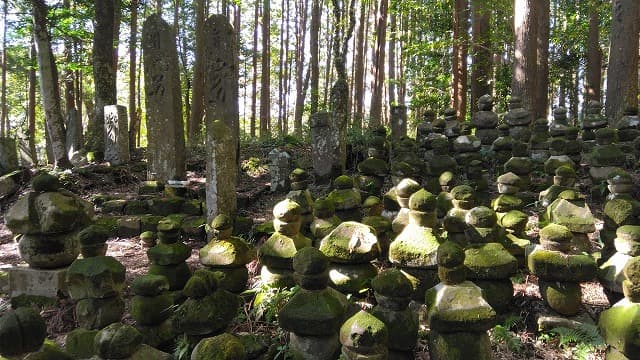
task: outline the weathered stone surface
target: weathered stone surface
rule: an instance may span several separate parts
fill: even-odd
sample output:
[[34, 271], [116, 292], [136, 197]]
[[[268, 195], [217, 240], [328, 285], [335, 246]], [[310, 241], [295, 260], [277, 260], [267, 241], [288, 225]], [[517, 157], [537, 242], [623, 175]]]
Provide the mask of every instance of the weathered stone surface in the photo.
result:
[[388, 330], [385, 324], [374, 316], [367, 312], [361, 310], [350, 318], [346, 320], [340, 329], [340, 342], [343, 346], [343, 351], [347, 349], [359, 354], [378, 354], [387, 352]]
[[496, 324], [496, 313], [486, 301], [483, 297], [481, 289], [470, 281], [468, 281], [454, 285], [446, 285], [441, 283], [428, 290], [425, 295], [425, 303], [428, 308], [428, 320], [432, 330], [449, 333], [452, 332], [486, 331]]
[[110, 324], [120, 321], [125, 311], [125, 301], [119, 296], [100, 299], [98, 298], [87, 298], [79, 300], [76, 305], [75, 312], [75, 317], [78, 324], [81, 327], [89, 329], [101, 329]]
[[109, 256], [101, 256], [86, 259], [78, 259], [72, 263], [67, 272], [67, 284], [70, 297], [76, 300], [87, 298], [105, 298], [117, 295], [124, 289], [125, 269], [123, 265], [114, 258]]
[[224, 333], [219, 335], [202, 339], [193, 350], [190, 360], [244, 360], [247, 358], [245, 348], [242, 342], [235, 336], [228, 333]]
[[341, 224], [322, 240], [319, 248], [332, 262], [343, 263], [362, 263], [370, 261], [376, 258], [381, 251], [378, 243], [376, 234], [374, 229], [366, 225], [354, 222], [346, 222]]
[[491, 341], [487, 332], [457, 332], [451, 333], [432, 330], [429, 334], [429, 350], [430, 358], [434, 360], [462, 360], [466, 359], [485, 360], [490, 360], [495, 358], [491, 347]]
[[313, 291], [303, 290], [295, 294], [290, 301], [286, 303], [279, 313], [279, 320], [280, 326], [284, 329], [303, 336], [325, 336], [337, 333], [344, 319], [348, 303], [345, 295], [332, 288], [324, 288], [326, 289]]
[[198, 299], [190, 298], [180, 305], [176, 311], [174, 324], [179, 331], [189, 335], [200, 335], [215, 334], [224, 330], [231, 320], [235, 317], [239, 304], [239, 300], [238, 296], [227, 291], [219, 289], [211, 295]]
[[28, 234], [21, 236], [18, 248], [20, 255], [24, 261], [28, 263], [31, 267], [39, 269], [51, 269], [63, 267], [69, 265], [76, 259], [80, 252], [80, 248], [77, 233], [72, 233], [68, 234], [44, 235], [34, 235]]
[[82, 328], [77, 328], [68, 333], [65, 339], [65, 350], [76, 359], [85, 359], [89, 358], [95, 354], [94, 346], [94, 340], [99, 330], [90, 330]]
[[290, 333], [289, 345], [294, 359], [321, 360], [332, 360], [339, 357], [340, 347], [339, 337], [337, 333], [327, 336], [304, 336], [293, 333]]
[[517, 271], [517, 259], [507, 251], [501, 243], [487, 243], [485, 244], [473, 244], [465, 249], [465, 258], [464, 263], [468, 270], [468, 275], [470, 279], [491, 279], [495, 280], [508, 278]]
[[557, 251], [552, 251], [546, 250], [539, 246], [531, 246], [527, 251], [527, 262], [529, 270], [538, 277], [550, 281], [570, 281], [574, 282], [587, 281], [592, 279], [596, 276], [597, 266], [594, 259], [588, 255], [570, 255]]
[[420, 226], [413, 224], [409, 224], [404, 229], [389, 246], [389, 260], [394, 264], [405, 267], [435, 267], [437, 264], [437, 250], [440, 244], [440, 239], [431, 228]]
[[570, 201], [562, 199], [556, 199], [547, 209], [547, 215], [550, 222], [565, 226], [572, 232], [581, 233], [590, 233], [595, 232], [595, 219], [588, 206], [579, 206]]
[[108, 105], [104, 107], [104, 117], [105, 151], [104, 155], [105, 159], [113, 165], [119, 165], [130, 161], [128, 128], [127, 107], [120, 105]]
[[119, 323], [114, 323], [99, 331], [94, 340], [94, 345], [97, 355], [105, 359], [118, 359], [125, 358], [134, 354], [143, 341], [142, 335], [132, 326]]
[[8, 269], [9, 279], [9, 294], [11, 298], [15, 298], [21, 295], [27, 295], [42, 296], [50, 298], [56, 298], [61, 294], [67, 294], [66, 276], [67, 272], [67, 268], [45, 269], [37, 269], [29, 267], [15, 266]]
[[142, 41], [144, 60], [145, 95], [147, 112], [147, 126], [148, 144], [147, 148], [148, 168], [148, 180], [158, 180], [164, 182], [168, 180], [179, 180], [185, 178], [185, 150], [180, 82], [180, 77], [177, 52], [173, 30], [158, 14], [153, 14], [145, 20], [142, 33]]
[[17, 146], [15, 138], [6, 137], [2, 137], [0, 140], [0, 175], [6, 174], [17, 169], [19, 164], [18, 165]]
[[271, 179], [271, 183], [270, 188], [271, 192], [281, 192], [288, 191], [290, 187], [289, 176], [291, 161], [291, 156], [288, 152], [283, 150], [281, 151], [277, 148], [272, 149], [268, 154], [269, 160], [269, 171]]
[[334, 159], [332, 155], [333, 148], [333, 144], [330, 140], [331, 136], [333, 130], [331, 126], [331, 113], [322, 111], [311, 115], [310, 122], [310, 126], [312, 150], [312, 157], [315, 179], [316, 183], [325, 184], [330, 182], [334, 178], [341, 173], [338, 164], [334, 164]]
[[638, 329], [640, 329], [640, 303], [632, 303], [625, 299], [623, 299], [610, 308], [601, 313], [598, 326], [606, 343], [624, 354], [628, 359], [632, 359], [640, 357], [640, 343], [638, 340]]
[[255, 258], [255, 252], [243, 239], [236, 237], [231, 237], [227, 239], [213, 240], [203, 247], [199, 252], [200, 261], [203, 265], [212, 266], [241, 266], [248, 263]]
[[8, 311], [0, 317], [0, 355], [5, 356], [15, 356], [30, 352], [35, 351], [41, 346], [47, 334], [47, 328], [44, 321], [34, 309], [25, 307]]

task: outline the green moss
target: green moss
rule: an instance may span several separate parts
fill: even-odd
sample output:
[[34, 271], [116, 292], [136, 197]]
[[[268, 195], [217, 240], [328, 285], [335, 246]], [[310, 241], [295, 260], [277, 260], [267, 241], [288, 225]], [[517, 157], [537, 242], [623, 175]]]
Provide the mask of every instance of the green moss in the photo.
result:
[[467, 224], [474, 227], [487, 228], [491, 228], [495, 226], [497, 222], [497, 216], [494, 210], [487, 207], [482, 206], [478, 206], [468, 211], [465, 217], [465, 220]]
[[188, 335], [198, 335], [216, 333], [220, 332], [226, 328], [232, 319], [236, 316], [240, 302], [240, 298], [236, 295], [224, 290], [219, 289], [212, 294], [199, 299], [189, 298], [176, 309], [174, 319], [174, 324], [177, 330]]
[[468, 277], [476, 279], [502, 279], [507, 278], [514, 274], [517, 270], [517, 260], [506, 250], [502, 244], [496, 243], [488, 243], [484, 244], [474, 244], [465, 249], [465, 258], [464, 263], [469, 270]]
[[453, 199], [457, 200], [466, 201], [471, 201], [475, 200], [475, 192], [471, 186], [467, 185], [459, 185], [452, 188], [450, 192], [453, 198]]
[[124, 286], [126, 268], [114, 258], [109, 256], [99, 256], [90, 258], [76, 260], [68, 267], [66, 281], [70, 297], [77, 300], [89, 297], [94, 298], [101, 298], [116, 295], [120, 293]]
[[640, 257], [632, 257], [626, 264], [623, 270], [624, 275], [626, 279], [636, 284], [640, 284]]
[[558, 166], [555, 170], [555, 175], [557, 176], [561, 176], [565, 178], [576, 178], [576, 173], [574, 169], [570, 166], [566, 165]]
[[540, 230], [539, 234], [541, 240], [551, 241], [564, 243], [572, 241], [573, 236], [572, 232], [566, 227], [561, 225], [555, 224], [549, 224]]
[[95, 353], [93, 346], [95, 338], [99, 330], [89, 330], [82, 328], [77, 328], [68, 333], [65, 340], [65, 348], [68, 353], [78, 359], [87, 359], [93, 356]]
[[378, 274], [372, 281], [371, 284], [375, 292], [386, 296], [403, 298], [412, 296], [413, 290], [412, 285], [399, 269], [388, 269]]
[[313, 247], [308, 247], [298, 250], [293, 259], [293, 268], [296, 274], [309, 275], [321, 274], [326, 270], [329, 264], [328, 258], [319, 250]]
[[42, 344], [47, 334], [47, 328], [45, 323], [37, 311], [32, 308], [22, 307], [17, 309], [8, 311], [0, 317], [0, 355], [7, 356], [17, 356], [29, 352], [36, 351]]
[[173, 313], [173, 296], [169, 293], [165, 293], [165, 294], [153, 296], [134, 296], [131, 301], [130, 308], [131, 317], [135, 320], [138, 325], [149, 326], [158, 325], [170, 317]]
[[340, 342], [345, 346], [357, 348], [359, 347], [370, 348], [380, 344], [386, 344], [388, 339], [388, 330], [385, 324], [374, 316], [362, 310], [361, 310], [344, 322], [340, 329]]
[[31, 182], [34, 191], [38, 192], [42, 192], [57, 191], [61, 186], [59, 179], [55, 176], [49, 173], [43, 172], [33, 178]]
[[455, 267], [464, 263], [465, 255], [464, 250], [457, 244], [451, 241], [446, 241], [438, 247], [437, 256], [437, 261], [438, 265], [446, 267], [451, 268]]
[[246, 352], [243, 344], [239, 339], [232, 335], [227, 333], [222, 334], [214, 337], [205, 338], [198, 343], [194, 349], [191, 358], [193, 360], [242, 360], [246, 359]]
[[211, 225], [212, 228], [218, 230], [227, 229], [233, 226], [232, 218], [225, 214], [219, 214], [212, 220]]
[[174, 265], [183, 262], [191, 256], [191, 248], [187, 245], [181, 242], [168, 244], [160, 243], [147, 250], [147, 255], [151, 263], [158, 265]]
[[289, 178], [291, 182], [299, 182], [308, 180], [309, 176], [307, 172], [303, 169], [299, 168], [296, 168], [289, 174]]
[[281, 201], [274, 206], [273, 211], [274, 217], [279, 220], [285, 222], [293, 222], [297, 221], [300, 217], [302, 213], [302, 209], [298, 203], [289, 199], [284, 199], [286, 200]]
[[116, 359], [128, 357], [136, 351], [137, 347], [141, 345], [143, 341], [142, 335], [132, 326], [119, 323], [114, 323], [99, 331], [94, 340], [94, 348], [97, 354], [102, 358], [112, 358]]
[[420, 184], [413, 180], [409, 178], [404, 178], [406, 179], [401, 180], [396, 187], [396, 191], [395, 192], [397, 196], [404, 198], [409, 198], [412, 194], [421, 189]]
[[425, 212], [430, 212], [435, 210], [437, 205], [437, 198], [431, 193], [423, 189], [420, 189], [411, 195], [409, 199], [409, 209], [414, 210]]
[[548, 282], [543, 280], [539, 280], [540, 292], [543, 298], [554, 311], [567, 316], [571, 316], [575, 315], [579, 312], [581, 305], [581, 288], [579, 282], [564, 282], [552, 281]]
[[617, 198], [606, 202], [604, 207], [605, 223], [609, 223], [616, 228], [625, 225], [640, 225], [637, 216], [638, 211], [634, 203], [626, 199]]
[[344, 222], [337, 226], [329, 235], [322, 239], [319, 248], [332, 262], [347, 263], [361, 263], [370, 261], [376, 258], [380, 252], [380, 247], [378, 243], [376, 234], [374, 229], [366, 225], [355, 222]]
[[523, 200], [516, 196], [508, 194], [500, 194], [496, 199], [492, 200], [491, 205], [493, 210], [497, 212], [506, 212], [514, 210], [520, 210], [523, 206]]
[[508, 172], [508, 173], [501, 175], [497, 178], [497, 182], [501, 184], [503, 184], [515, 186], [520, 186], [521, 180], [519, 176], [511, 172]]
[[338, 331], [344, 319], [348, 302], [345, 296], [335, 290], [327, 287], [326, 289], [312, 292], [303, 290], [296, 293], [284, 306], [278, 314], [280, 327], [286, 330], [294, 332], [298, 335], [309, 336], [326, 336], [334, 334]]
[[107, 227], [102, 225], [90, 225], [78, 233], [78, 238], [81, 245], [89, 245], [105, 243], [109, 237], [109, 231]]
[[561, 252], [546, 250], [536, 247], [533, 251], [528, 254], [527, 259], [528, 268], [534, 274], [540, 278], [548, 280], [581, 282], [579, 281], [588, 281], [596, 277], [597, 270], [597, 266], [593, 258], [588, 255], [568, 255]]
[[599, 319], [598, 326], [605, 342], [612, 347], [624, 352], [627, 359], [639, 358], [640, 354], [640, 345], [638, 342], [638, 330], [640, 327], [640, 303], [625, 303], [623, 304], [618, 304], [602, 312]]
[[159, 295], [164, 292], [169, 290], [169, 283], [166, 277], [157, 275], [151, 275], [147, 274], [138, 277], [133, 280], [132, 285], [132, 290], [136, 295], [147, 296], [154, 296]]
[[346, 175], [342, 175], [338, 177], [333, 181], [333, 185], [335, 189], [349, 189], [353, 188], [353, 179], [350, 177]]
[[432, 359], [463, 359], [486, 360], [494, 359], [493, 352], [491, 346], [491, 342], [488, 334], [484, 333], [468, 332], [457, 332], [453, 333], [447, 332], [439, 332], [432, 329], [429, 335], [429, 352]]

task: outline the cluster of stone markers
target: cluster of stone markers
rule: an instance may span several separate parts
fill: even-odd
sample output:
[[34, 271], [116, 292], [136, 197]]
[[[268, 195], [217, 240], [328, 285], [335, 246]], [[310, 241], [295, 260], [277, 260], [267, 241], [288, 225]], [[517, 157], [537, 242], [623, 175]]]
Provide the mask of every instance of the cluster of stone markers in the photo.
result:
[[[191, 359], [266, 359], [273, 355], [272, 348], [252, 334], [231, 334], [229, 326], [241, 309], [241, 296], [250, 280], [247, 266], [257, 260], [260, 274], [256, 289], [299, 288], [278, 311], [279, 326], [289, 333], [289, 348], [295, 359], [413, 359], [420, 326], [428, 326], [428, 350], [432, 359], [490, 359], [493, 355], [488, 332], [502, 316], [515, 309], [512, 277], [519, 271], [534, 274], [550, 315], [573, 318], [583, 312], [581, 283], [599, 279], [613, 307], [601, 314], [598, 325], [608, 346], [608, 356], [623, 359], [640, 357], [640, 349], [634, 341], [640, 334], [640, 203], [634, 196], [633, 177], [627, 172], [635, 166], [639, 148], [637, 111], [631, 108], [609, 128], [598, 103], [592, 102], [579, 129], [561, 106], [555, 109], [553, 122], [533, 118], [516, 95], [509, 100], [508, 112], [501, 117], [492, 111], [493, 97], [482, 96], [470, 124], [461, 124], [449, 108], [440, 119], [431, 111], [419, 125], [415, 140], [397, 133], [387, 139], [385, 128], [373, 129], [366, 158], [357, 165], [357, 174], [326, 178], [336, 167], [317, 158], [313, 175], [302, 169], [288, 169], [289, 155], [277, 149], [270, 153], [275, 191], [289, 190], [273, 208], [273, 228], [265, 242], [256, 246], [235, 235], [247, 224], [234, 215], [235, 201], [204, 202], [179, 181], [144, 182], [137, 197], [120, 198], [98, 197], [92, 204], [61, 188], [56, 177], [46, 174], [34, 177], [31, 190], [6, 213], [6, 225], [18, 236], [20, 255], [29, 266], [10, 269], [10, 287], [15, 305], [25, 296], [65, 293], [74, 303], [77, 328], [67, 335], [65, 349], [44, 340], [47, 327], [35, 311], [22, 307], [8, 311], [0, 319], [0, 355], [9, 356], [31, 353], [62, 358], [131, 359], [169, 359], [178, 338], [192, 349]], [[106, 239], [117, 236], [138, 236], [148, 253], [148, 272], [131, 280], [132, 299], [128, 305], [124, 299], [126, 270], [114, 257], [106, 256]], [[603, 204], [602, 250], [593, 247], [597, 221], [586, 201], [587, 196]], [[214, 123], [221, 149], [230, 135], [230, 124]], [[312, 179], [333, 183], [325, 195], [315, 199]], [[538, 203], [538, 234], [533, 236], [528, 207]], [[199, 265], [191, 265], [192, 249], [188, 239], [207, 243], [198, 249]], [[321, 113], [314, 118], [314, 131], [331, 131]], [[422, 323], [413, 304], [422, 303], [428, 308]], [[218, 179], [207, 191], [220, 191], [229, 185]], [[359, 306], [348, 298], [369, 301], [371, 306]], [[588, 195], [577, 186], [591, 183]], [[97, 206], [102, 216], [94, 218], [93, 205]], [[127, 308], [132, 321], [122, 321]], [[209, 167], [225, 167], [218, 160]], [[316, 174], [317, 169], [327, 170], [323, 177]], [[400, 108], [394, 116], [405, 116]]]

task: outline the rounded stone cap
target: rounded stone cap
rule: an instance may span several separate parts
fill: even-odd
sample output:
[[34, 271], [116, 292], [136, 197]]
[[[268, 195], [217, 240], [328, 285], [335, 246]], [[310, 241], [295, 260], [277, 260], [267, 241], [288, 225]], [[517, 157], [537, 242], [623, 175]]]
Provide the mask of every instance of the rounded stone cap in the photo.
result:
[[475, 192], [473, 188], [471, 186], [467, 185], [459, 185], [451, 189], [450, 193], [453, 198], [453, 199], [457, 200], [466, 201], [470, 201], [474, 200], [475, 196]]
[[336, 178], [333, 182], [333, 184], [334, 188], [339, 189], [349, 189], [353, 188], [353, 179], [350, 177], [346, 175], [341, 175]]
[[484, 94], [486, 95], [482, 95], [479, 99], [478, 97], [478, 103], [481, 104], [493, 104], [494, 102], [494, 97], [488, 94]]
[[87, 245], [104, 243], [108, 240], [109, 236], [109, 231], [105, 227], [98, 225], [90, 225], [78, 233], [78, 239], [81, 245]]
[[566, 243], [571, 241], [573, 237], [572, 232], [566, 227], [562, 225], [554, 224], [550, 224], [540, 230], [539, 235], [541, 241], [545, 241], [561, 243]]
[[181, 228], [179, 223], [178, 222], [168, 218], [163, 218], [158, 222], [157, 227], [157, 231], [160, 232], [166, 232], [179, 231]]
[[550, 140], [549, 145], [549, 149], [558, 152], [563, 153], [565, 149], [566, 141], [564, 138], [554, 138]]
[[293, 222], [298, 221], [302, 213], [302, 209], [298, 203], [294, 201], [289, 199], [285, 199], [274, 206], [273, 210], [273, 214], [275, 218], [283, 222]]
[[225, 333], [212, 337], [207, 337], [201, 340], [198, 343], [193, 350], [191, 359], [196, 360], [223, 359], [245, 359], [247, 350], [241, 340], [229, 333]]
[[314, 201], [313, 208], [313, 212], [316, 217], [322, 217], [320, 218], [329, 217], [336, 213], [335, 212], [335, 207], [333, 201], [329, 199], [325, 198], [321, 198]]
[[576, 178], [576, 173], [574, 169], [570, 166], [566, 165], [563, 165], [556, 168], [555, 173], [556, 176], [560, 176], [564, 178]]
[[371, 282], [372, 287], [375, 292], [388, 297], [396, 297], [400, 298], [411, 297], [413, 292], [413, 288], [410, 282], [400, 270], [395, 268], [391, 268], [379, 273]]
[[459, 245], [452, 241], [446, 241], [439, 246], [437, 252], [437, 261], [438, 265], [448, 268], [453, 268], [463, 264], [465, 259], [465, 254], [463, 248], [459, 246]]
[[455, 176], [453, 172], [449, 171], [444, 171], [439, 177], [439, 184], [442, 186], [450, 185], [455, 179]]
[[299, 182], [308, 180], [309, 176], [307, 172], [303, 169], [299, 168], [295, 168], [289, 175], [289, 178], [291, 182]]
[[328, 268], [329, 260], [326, 255], [316, 248], [312, 247], [306, 247], [297, 251], [293, 259], [293, 269], [297, 274], [306, 275], [315, 275], [323, 273]]
[[640, 284], [640, 257], [632, 257], [626, 264], [623, 270], [623, 275], [624, 273], [625, 278], [634, 284]]
[[616, 130], [611, 128], [601, 128], [595, 131], [596, 141], [606, 140], [610, 141], [614, 141], [616, 137]]
[[558, 194], [558, 199], [571, 200], [577, 200], [584, 199], [584, 196], [574, 189], [567, 189]]
[[616, 184], [631, 184], [633, 181], [631, 176], [625, 171], [621, 169], [617, 169], [613, 171], [607, 176], [607, 182], [612, 185]]
[[59, 179], [55, 176], [51, 174], [45, 172], [35, 176], [32, 180], [32, 186], [34, 191], [38, 192], [42, 192], [57, 191], [61, 186]]
[[568, 110], [564, 107], [560, 106], [556, 108], [555, 108], [553, 112], [554, 117], [562, 116], [566, 117], [567, 111]]
[[421, 189], [420, 184], [414, 180], [409, 178], [405, 178], [400, 181], [396, 187], [396, 192], [397, 196], [405, 198], [409, 198], [412, 194]]
[[411, 195], [409, 199], [409, 209], [424, 212], [430, 212], [435, 210], [437, 205], [437, 200], [436, 196], [424, 189], [421, 189]]
[[206, 269], [199, 269], [194, 272], [192, 277], [188, 280], [184, 287], [183, 292], [184, 295], [191, 298], [202, 298], [206, 296], [211, 294], [217, 290], [218, 286], [218, 279], [216, 275], [211, 271]]
[[433, 149], [435, 150], [440, 149], [448, 149], [449, 147], [449, 142], [447, 139], [443, 138], [435, 138], [431, 143], [432, 150]]
[[379, 206], [381, 203], [382, 205], [382, 201], [379, 197], [375, 196], [370, 196], [366, 198], [362, 205], [363, 208], [369, 208], [377, 206]]
[[341, 345], [351, 348], [360, 348], [364, 349], [373, 348], [379, 345], [386, 346], [388, 339], [388, 330], [385, 324], [380, 320], [366, 311], [361, 310], [343, 323], [340, 329], [340, 333], [339, 337]]
[[634, 225], [624, 225], [617, 228], [616, 233], [616, 237], [622, 239], [635, 242], [640, 242], [640, 226]]
[[231, 217], [226, 214], [219, 214], [212, 220], [211, 227], [216, 230], [222, 230], [230, 228], [233, 226], [233, 222], [231, 218]]
[[132, 290], [136, 295], [147, 296], [156, 296], [160, 294], [164, 291], [168, 291], [170, 287], [167, 277], [160, 275], [156, 275], [149, 274], [140, 276], [133, 280], [132, 285]]
[[566, 138], [567, 137], [575, 139], [577, 136], [579, 132], [579, 128], [574, 126], [570, 126], [566, 128], [565, 127], [564, 133]]
[[132, 326], [117, 322], [109, 325], [100, 331], [99, 331], [94, 340], [94, 348], [98, 356], [105, 359], [121, 359], [131, 356], [143, 342], [143, 337], [139, 331]]
[[473, 208], [466, 213], [465, 218], [465, 222], [469, 225], [474, 227], [485, 228], [491, 228], [495, 226], [497, 222], [497, 216], [494, 210], [484, 206], [479, 206]]
[[511, 172], [502, 175], [497, 178], [497, 182], [501, 184], [510, 185], [519, 187], [521, 182], [521, 178], [517, 175]]
[[10, 357], [38, 350], [41, 346], [47, 334], [47, 328], [44, 321], [38, 312], [29, 307], [21, 307], [14, 310], [10, 310], [0, 317], [0, 355]]
[[528, 215], [518, 210], [511, 210], [502, 217], [500, 222], [503, 227], [511, 229], [512, 228], [524, 228], [524, 227], [528, 221]]

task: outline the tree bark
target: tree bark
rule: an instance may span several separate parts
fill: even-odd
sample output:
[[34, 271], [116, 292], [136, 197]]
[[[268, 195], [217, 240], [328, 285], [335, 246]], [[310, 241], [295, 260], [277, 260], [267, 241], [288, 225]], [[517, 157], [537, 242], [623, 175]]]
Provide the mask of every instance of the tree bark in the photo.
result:
[[600, 0], [591, 0], [589, 6], [590, 6], [589, 23], [587, 46], [586, 86], [586, 103], [592, 100], [596, 101], [600, 101], [601, 97], [601, 80], [602, 52], [599, 43], [599, 10]]
[[5, 0], [3, 6], [3, 19], [2, 52], [2, 56], [1, 61], [2, 69], [0, 91], [0, 101], [1, 105], [0, 122], [0, 138], [4, 138], [7, 134], [9, 129], [8, 116], [8, 110], [6, 94], [7, 92], [7, 64], [6, 45], [7, 29], [8, 1]]
[[307, 26], [307, 20], [308, 0], [294, 2], [297, 8], [296, 33], [296, 101], [294, 117], [294, 133], [299, 139], [302, 135], [302, 120], [304, 109], [304, 103], [306, 95], [306, 91], [303, 91], [305, 54]]
[[537, 67], [535, 76], [536, 80], [535, 94], [534, 119], [543, 118], [547, 118], [549, 109], [549, 64], [548, 60], [549, 56], [550, 17], [550, 0], [538, 0], [536, 9], [537, 35]]
[[29, 149], [33, 162], [33, 164], [37, 166], [38, 162], [37, 157], [35, 133], [36, 131], [36, 93], [37, 81], [36, 77], [37, 55], [33, 36], [31, 37], [30, 58], [31, 67], [28, 73], [28, 108], [27, 112], [28, 124], [28, 139]]
[[137, 44], [138, 24], [137, 20], [138, 16], [138, 0], [131, 0], [130, 7], [131, 16], [130, 21], [129, 59], [129, 96], [128, 100], [129, 129], [129, 144], [130, 150], [134, 150], [139, 144], [136, 142], [137, 138], [137, 134], [140, 130], [140, 124], [139, 117], [137, 113], [136, 102], [136, 82]]
[[95, 11], [94, 28], [93, 53], [93, 71], [95, 90], [95, 117], [89, 133], [87, 148], [96, 151], [104, 152], [104, 106], [109, 105], [116, 104], [117, 99], [116, 92], [116, 77], [114, 65], [114, 40], [115, 0], [94, 0]]
[[320, 0], [312, 0], [312, 10], [310, 28], [310, 105], [310, 110], [312, 115], [318, 111], [319, 103], [319, 80], [320, 76], [319, 61], [319, 42], [321, 15], [322, 14], [321, 9]]
[[251, 138], [255, 138], [256, 134], [257, 95], [258, 61], [258, 46], [259, 24], [259, 15], [260, 11], [259, 2], [256, 0], [255, 2], [254, 15], [254, 26], [253, 41], [252, 64], [252, 81], [251, 104], [250, 127], [250, 134]]
[[203, 68], [204, 60], [201, 53], [204, 45], [203, 32], [203, 27], [205, 19], [205, 0], [195, 0], [195, 7], [196, 16], [195, 21], [195, 39], [196, 43], [195, 56], [195, 61], [193, 71], [191, 110], [190, 116], [187, 123], [187, 143], [192, 146], [203, 142], [201, 136], [204, 113], [204, 75]]
[[625, 107], [630, 106], [637, 107], [638, 83], [638, 60], [640, 20], [640, 3], [636, 0], [614, 0], [612, 7], [612, 22], [610, 34], [610, 44], [609, 65], [607, 77], [606, 102], [605, 113], [611, 125], [622, 115]]
[[472, 54], [471, 97], [471, 113], [478, 111], [477, 102], [480, 97], [486, 94], [492, 94], [492, 88], [491, 84], [492, 76], [492, 64], [491, 37], [490, 18], [491, 20], [491, 4], [486, 0], [472, 0], [471, 6], [472, 8], [472, 31], [473, 41]]
[[395, 81], [396, 71], [396, 65], [395, 60], [396, 54], [397, 20], [396, 14], [393, 10], [389, 16], [389, 25], [390, 29], [388, 49], [389, 54], [388, 59], [388, 96], [390, 105], [396, 105], [397, 100], [396, 95], [396, 85]]
[[47, 28], [47, 7], [44, 0], [31, 0], [33, 20], [33, 29], [37, 53], [38, 65], [40, 76], [41, 97], [45, 115], [46, 128], [48, 129], [49, 137], [54, 158], [54, 168], [71, 168], [72, 166], [68, 158], [65, 145], [66, 137], [63, 118], [60, 103], [60, 94], [58, 84], [58, 77], [57, 70], [51, 48], [50, 36]]
[[453, 80], [452, 107], [456, 110], [458, 119], [464, 121], [466, 114], [467, 86], [467, 73], [468, 35], [468, 19], [469, 15], [468, 8], [468, 0], [455, 0], [453, 26], [453, 57], [452, 61], [453, 69]]
[[270, 104], [270, 83], [271, 65], [270, 42], [270, 0], [264, 0], [263, 3], [262, 28], [262, 59], [261, 84], [260, 107], [260, 137], [264, 139], [269, 135], [270, 131], [271, 111]]
[[354, 69], [355, 67], [353, 80], [354, 84], [353, 89], [353, 127], [357, 129], [361, 129], [363, 124], [364, 112], [363, 104], [364, 100], [364, 81], [366, 57], [366, 46], [365, 29], [367, 26], [367, 12], [368, 3], [360, 2], [359, 23], [356, 38]]
[[537, 43], [536, 6], [536, 0], [514, 0], [514, 64], [512, 84], [512, 95], [521, 96], [523, 107], [536, 114], [536, 109], [533, 108], [535, 104], [536, 73], [537, 69], [537, 54], [536, 47]]
[[373, 50], [372, 63], [372, 74], [373, 76], [371, 88], [371, 95], [370, 116], [369, 127], [372, 128], [378, 127], [382, 122], [383, 87], [385, 76], [384, 72], [386, 35], [387, 22], [388, 0], [380, 0], [378, 10], [375, 34], [376, 38], [376, 43]]

